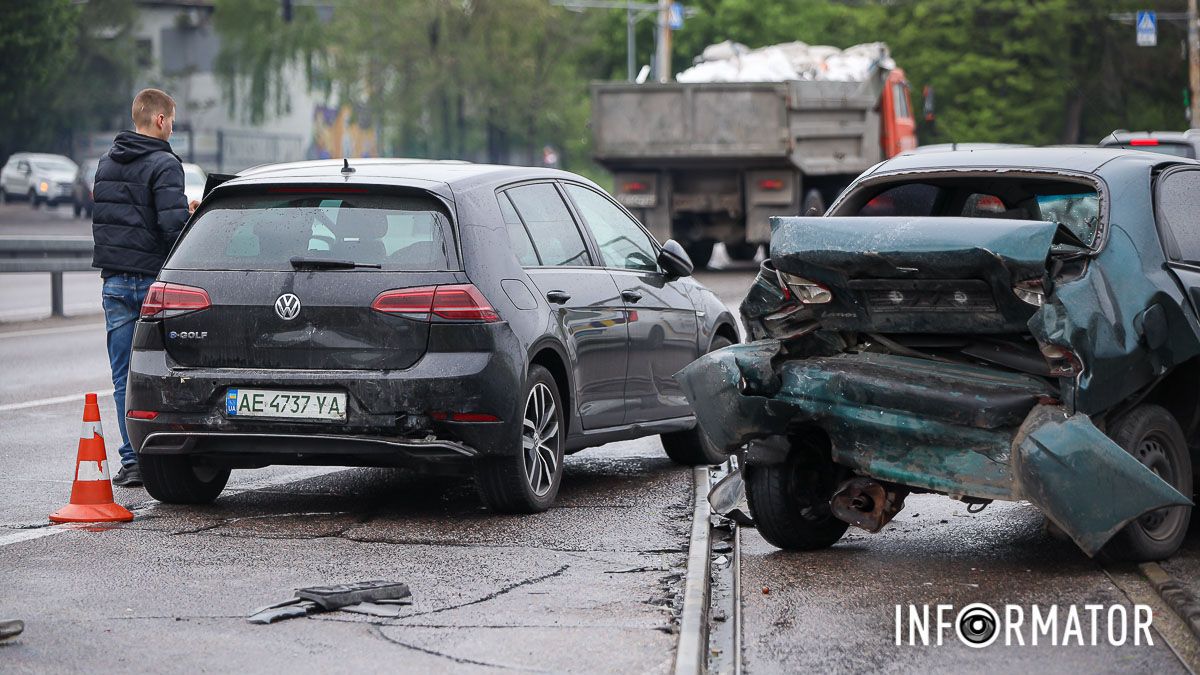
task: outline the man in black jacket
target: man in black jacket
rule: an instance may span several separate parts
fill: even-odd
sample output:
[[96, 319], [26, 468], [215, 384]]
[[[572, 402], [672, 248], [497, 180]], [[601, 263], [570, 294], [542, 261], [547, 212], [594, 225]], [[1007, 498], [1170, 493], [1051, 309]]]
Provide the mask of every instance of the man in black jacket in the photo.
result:
[[172, 151], [168, 140], [172, 133], [176, 104], [168, 94], [156, 89], [144, 89], [133, 99], [132, 116], [136, 131], [122, 131], [117, 135], [111, 148], [99, 161], [94, 184], [93, 236], [94, 240], [93, 266], [101, 269], [108, 349], [122, 444], [119, 449], [122, 467], [113, 481], [115, 485], [133, 487], [142, 483], [135, 453], [128, 441], [125, 423], [125, 392], [134, 326], [147, 293], [196, 203], [189, 204], [184, 193], [184, 177], [181, 161]]

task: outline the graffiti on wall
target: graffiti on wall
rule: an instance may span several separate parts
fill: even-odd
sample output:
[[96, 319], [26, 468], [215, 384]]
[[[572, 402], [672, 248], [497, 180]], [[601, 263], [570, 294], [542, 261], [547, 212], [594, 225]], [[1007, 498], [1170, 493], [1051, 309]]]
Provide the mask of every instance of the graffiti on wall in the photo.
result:
[[314, 117], [312, 142], [307, 154], [309, 159], [323, 159], [347, 157], [379, 157], [376, 134], [365, 111], [355, 111], [350, 105], [344, 105], [339, 108], [328, 107], [319, 105], [314, 107]]

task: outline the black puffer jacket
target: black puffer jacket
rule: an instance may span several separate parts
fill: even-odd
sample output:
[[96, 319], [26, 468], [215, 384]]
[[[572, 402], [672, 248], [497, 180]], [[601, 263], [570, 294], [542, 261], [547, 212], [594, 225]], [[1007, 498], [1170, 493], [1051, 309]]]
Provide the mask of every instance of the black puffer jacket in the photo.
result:
[[93, 266], [104, 270], [103, 277], [120, 271], [157, 275], [189, 215], [184, 189], [184, 177], [181, 161], [166, 141], [129, 131], [122, 131], [116, 137], [112, 148], [99, 161], [94, 184], [93, 234], [94, 244]]

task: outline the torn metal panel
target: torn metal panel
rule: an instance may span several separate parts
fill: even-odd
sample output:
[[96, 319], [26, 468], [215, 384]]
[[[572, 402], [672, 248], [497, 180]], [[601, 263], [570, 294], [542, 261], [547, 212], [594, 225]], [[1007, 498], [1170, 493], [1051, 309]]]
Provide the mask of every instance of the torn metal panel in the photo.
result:
[[1043, 510], [1091, 556], [1122, 526], [1149, 510], [1190, 502], [1101, 433], [1086, 416], [1047, 415], [1048, 406], [1038, 404], [1050, 391], [1043, 380], [982, 367], [941, 363], [881, 354], [849, 354], [779, 362], [774, 368], [778, 384], [766, 372], [781, 347], [775, 340], [733, 346], [704, 356], [677, 375], [695, 408], [701, 428], [718, 447], [731, 451], [754, 439], [786, 434], [804, 426], [819, 428], [831, 439], [833, 462], [879, 481], [977, 499], [1027, 499]]

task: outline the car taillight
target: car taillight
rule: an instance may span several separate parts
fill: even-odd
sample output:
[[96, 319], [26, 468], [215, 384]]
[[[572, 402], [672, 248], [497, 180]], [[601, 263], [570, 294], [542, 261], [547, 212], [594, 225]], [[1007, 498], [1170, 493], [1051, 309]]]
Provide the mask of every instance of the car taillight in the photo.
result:
[[372, 309], [385, 313], [396, 314], [419, 320], [428, 321], [435, 317], [450, 321], [475, 322], [495, 322], [501, 319], [476, 287], [470, 284], [450, 285], [390, 290], [380, 293], [371, 304]]
[[1071, 351], [1061, 346], [1053, 344], [1045, 344], [1040, 346], [1040, 350], [1048, 365], [1051, 376], [1060, 377], [1073, 377], [1082, 371], [1082, 364], [1078, 357]]
[[817, 282], [781, 271], [777, 271], [781, 288], [785, 289], [791, 297], [802, 304], [824, 304], [832, 301], [832, 294], [830, 290]]
[[162, 318], [205, 309], [211, 306], [210, 298], [204, 289], [189, 286], [158, 281], [152, 284], [142, 305], [140, 314], [141, 318]]
[[1038, 307], [1044, 306], [1045, 300], [1045, 293], [1042, 279], [1032, 279], [1014, 283], [1013, 290], [1014, 294], [1021, 300], [1026, 303]]
[[126, 417], [130, 419], [149, 420], [155, 420], [159, 414], [157, 411], [149, 411], [131, 410], [127, 412]]

